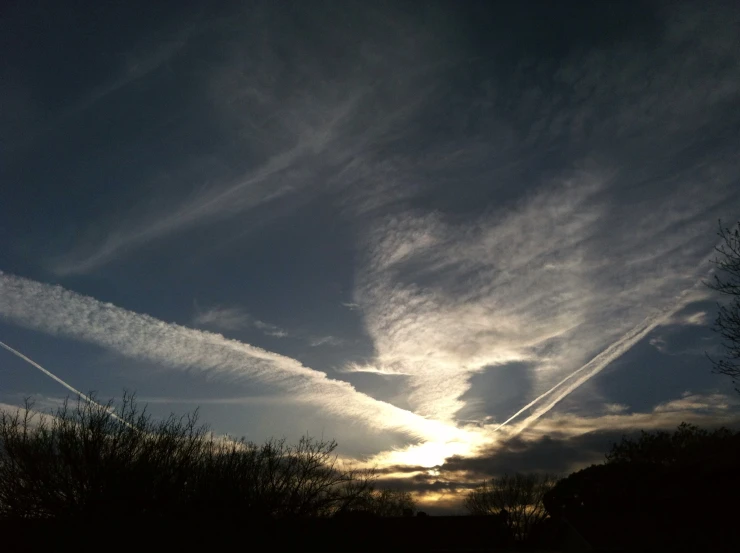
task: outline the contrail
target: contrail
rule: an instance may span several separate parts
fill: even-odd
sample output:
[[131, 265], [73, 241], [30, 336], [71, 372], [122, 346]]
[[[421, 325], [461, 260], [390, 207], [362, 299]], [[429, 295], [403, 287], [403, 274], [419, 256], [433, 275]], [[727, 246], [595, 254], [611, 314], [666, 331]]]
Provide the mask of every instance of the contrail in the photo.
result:
[[[675, 308], [666, 313], [662, 313], [656, 316], [650, 317], [632, 329], [618, 340], [583, 366], [564, 378], [549, 389], [531, 401], [494, 429], [496, 431], [503, 427], [556, 390], [565, 383], [584, 371], [591, 369], [596, 365], [600, 367], [597, 371], [586, 375], [585, 379], [588, 379], [621, 355], [666, 317], [679, 309]], [[573, 385], [569, 386], [564, 395], [558, 396], [557, 402], [583, 383], [581, 378]], [[615, 355], [616, 349], [620, 352]]]
[[23, 327], [94, 344], [134, 359], [157, 363], [165, 367], [217, 376], [231, 381], [244, 380], [263, 383], [288, 393], [294, 401], [307, 403], [334, 415], [359, 421], [374, 429], [392, 429], [428, 439], [457, 439], [465, 436], [465, 431], [447, 423], [427, 418], [372, 397], [355, 389], [350, 383], [329, 377], [324, 373], [305, 366], [297, 360], [210, 332], [189, 328], [130, 311], [63, 288], [0, 272], [0, 320], [6, 320]]
[[[579, 387], [629, 350], [638, 342], [669, 317], [681, 309], [684, 305], [680, 303], [668, 311], [649, 318], [631, 330], [624, 336], [571, 375], [572, 376], [585, 370], [591, 370], [569, 385], [544, 406], [538, 409], [520, 424], [514, 434], [518, 434], [548, 412], [563, 399]], [[565, 379], [548, 392], [552, 392], [565, 381]]]
[[99, 407], [109, 412], [113, 417], [129, 426], [131, 425], [119, 417], [109, 408], [97, 402], [85, 394], [75, 388], [46, 369], [22, 353], [18, 351], [1, 341], [0, 342], [0, 346], [1, 346], [18, 357], [30, 364], [60, 384], [86, 401]]
[[0, 340], [0, 345], [4, 348], [23, 360], [35, 367], [54, 380], [72, 392], [78, 395], [87, 401], [95, 404], [96, 402], [75, 388], [52, 373], [25, 355], [1, 341]]
[[495, 428], [494, 432], [499, 430], [504, 426], [516, 418], [521, 414], [526, 411], [541, 400], [550, 394], [564, 383], [574, 377], [579, 373], [587, 368], [587, 364], [566, 377], [555, 385], [550, 389], [535, 398]]
[[678, 300], [673, 306], [647, 318], [629, 331], [618, 340], [596, 356], [590, 361], [557, 383], [551, 388], [534, 399], [494, 429], [494, 432], [499, 430], [510, 422], [554, 392], [564, 384], [584, 371], [589, 371], [570, 384], [545, 406], [537, 410], [521, 423], [515, 432], [516, 435], [548, 412], [563, 399], [624, 354], [656, 327], [681, 309], [686, 306], [686, 296], [704, 281], [700, 279], [695, 284], [681, 293]]

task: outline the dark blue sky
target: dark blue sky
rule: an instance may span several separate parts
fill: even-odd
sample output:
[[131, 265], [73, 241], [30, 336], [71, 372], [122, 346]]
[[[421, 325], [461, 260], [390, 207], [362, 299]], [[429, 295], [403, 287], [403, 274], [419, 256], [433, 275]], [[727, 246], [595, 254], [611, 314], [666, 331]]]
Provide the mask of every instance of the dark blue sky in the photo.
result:
[[[339, 439], [342, 455], [436, 479], [448, 465], [457, 483], [441, 493], [439, 484], [419, 498], [447, 509], [481, 467], [502, 471], [519, 456], [523, 467], [564, 470], [592, 460], [601, 438], [637, 428], [664, 428], [686, 419], [705, 424], [734, 423], [738, 410], [731, 383], [713, 374], [705, 353], [718, 351], [712, 328], [716, 300], [700, 283], [709, 273], [718, 219], [733, 222], [740, 213], [740, 69], [739, 8], [729, 2], [595, 2], [228, 2], [205, 8], [200, 2], [127, 2], [8, 2], [2, 7], [0, 85], [0, 339], [80, 391], [96, 390], [104, 399], [133, 388], [157, 415], [197, 407], [215, 430], [254, 438], [324, 434]], [[13, 406], [32, 394], [40, 406], [54, 406], [69, 390], [4, 349], [0, 361], [0, 403]], [[563, 445], [557, 468], [550, 465], [552, 444]], [[465, 477], [460, 458], [479, 464]]]

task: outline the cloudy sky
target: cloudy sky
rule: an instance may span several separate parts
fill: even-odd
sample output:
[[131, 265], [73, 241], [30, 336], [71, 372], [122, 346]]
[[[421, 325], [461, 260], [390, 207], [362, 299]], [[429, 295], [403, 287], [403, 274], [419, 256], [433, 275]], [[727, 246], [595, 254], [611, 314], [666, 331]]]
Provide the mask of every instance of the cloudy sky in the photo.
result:
[[132, 389], [158, 415], [199, 409], [216, 431], [256, 439], [310, 435], [337, 438], [342, 456], [376, 466], [392, 485], [415, 491], [426, 509], [452, 510], [471, 483], [509, 470], [569, 472], [603, 458], [611, 441], [634, 429], [671, 428], [683, 420], [709, 425], [738, 422], [740, 398], [728, 380], [713, 374], [705, 354], [719, 351], [711, 328], [717, 300], [705, 289], [719, 219], [732, 223], [740, 215], [740, 9], [735, 2], [528, 2], [223, 2], [178, 2], [9, 2], [2, 7], [0, 85], [0, 340], [11, 349], [0, 349], [0, 405], [17, 406], [30, 394], [40, 406], [52, 406], [74, 389], [110, 398]]

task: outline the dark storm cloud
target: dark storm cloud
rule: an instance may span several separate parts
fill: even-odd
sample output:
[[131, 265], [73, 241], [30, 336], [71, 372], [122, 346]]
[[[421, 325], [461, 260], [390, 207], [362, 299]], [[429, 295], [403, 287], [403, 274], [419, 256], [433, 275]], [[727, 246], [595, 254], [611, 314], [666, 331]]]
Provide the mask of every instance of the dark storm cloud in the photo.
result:
[[479, 480], [517, 472], [549, 472], [557, 474], [565, 474], [571, 471], [574, 466], [602, 461], [613, 443], [619, 440], [624, 432], [601, 430], [573, 437], [554, 434], [543, 436], [535, 440], [528, 440], [518, 437], [511, 438], [499, 446], [474, 458], [468, 458], [457, 456], [448, 458], [438, 470], [455, 472], [462, 471], [468, 474], [470, 478]]
[[602, 415], [596, 417], [562, 414], [540, 422], [524, 434], [492, 434], [491, 446], [484, 447], [475, 454], [451, 456], [435, 467], [393, 465], [378, 471], [384, 486], [395, 487], [424, 494], [442, 492], [461, 493], [488, 479], [514, 473], [550, 473], [561, 477], [590, 465], [603, 462], [612, 445], [621, 441], [622, 437], [636, 435], [641, 431], [673, 430], [684, 421], [704, 428], [740, 428], [740, 402], [737, 397], [720, 394], [698, 394], [684, 393], [682, 397], [656, 405], [649, 412], [634, 412], [624, 405], [607, 405]]
[[379, 487], [399, 490], [404, 491], [425, 493], [436, 492], [445, 492], [459, 490], [465, 490], [471, 488], [471, 482], [450, 480], [444, 477], [435, 477], [427, 475], [418, 475], [408, 478], [390, 478], [379, 480]]

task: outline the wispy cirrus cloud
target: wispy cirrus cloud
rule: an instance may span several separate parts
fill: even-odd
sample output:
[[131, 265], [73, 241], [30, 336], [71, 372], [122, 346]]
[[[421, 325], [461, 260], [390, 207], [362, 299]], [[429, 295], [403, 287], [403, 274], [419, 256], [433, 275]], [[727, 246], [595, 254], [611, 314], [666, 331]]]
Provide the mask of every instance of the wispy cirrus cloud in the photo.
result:
[[309, 344], [311, 347], [330, 346], [336, 347], [344, 344], [346, 342], [342, 339], [331, 335], [326, 335], [309, 339]]
[[255, 320], [254, 324], [256, 328], [260, 329], [265, 334], [269, 336], [281, 338], [287, 337], [288, 335], [287, 331], [284, 330], [273, 324], [264, 322], [259, 320]]
[[280, 338], [286, 337], [289, 335], [287, 331], [274, 324], [257, 319], [241, 308], [236, 307], [213, 306], [203, 310], [196, 302], [195, 307], [195, 312], [192, 321], [195, 326], [209, 328], [232, 331], [253, 327], [258, 329], [268, 336]]
[[240, 308], [236, 307], [228, 307], [214, 306], [207, 309], [201, 309], [196, 302], [195, 311], [192, 321], [195, 326], [209, 326], [225, 330], [236, 330], [244, 328], [248, 326], [253, 322], [253, 318], [246, 312]]
[[[411, 375], [409, 401], [422, 413], [448, 421], [464, 406], [459, 399], [468, 388], [469, 378], [475, 373], [512, 362], [534, 362], [535, 388], [543, 391], [613, 345], [629, 342], [629, 347], [690, 302], [705, 298], [707, 293], [694, 283], [709, 268], [703, 264], [711, 245], [686, 236], [670, 236], [659, 262], [644, 262], [637, 242], [612, 253], [624, 257], [622, 270], [604, 261], [602, 252], [613, 247], [601, 238], [602, 226], [610, 224], [607, 209], [609, 178], [584, 171], [562, 186], [553, 186], [514, 207], [463, 225], [451, 224], [440, 216], [414, 216], [392, 219], [374, 232], [366, 268], [356, 295], [378, 355], [368, 363], [367, 372]], [[673, 253], [678, 246], [685, 254]]]
[[403, 372], [387, 366], [376, 366], [367, 364], [355, 363], [348, 363], [338, 371], [340, 372], [349, 373], [365, 373], [389, 376], [410, 376], [412, 373]]
[[[29, 146], [31, 142], [79, 123], [81, 117], [90, 111], [101, 107], [118, 93], [123, 93], [130, 86], [145, 80], [165, 68], [185, 52], [192, 41], [211, 31], [228, 28], [228, 19], [216, 16], [203, 17], [204, 9], [188, 9], [183, 17], [160, 28], [153, 34], [138, 38], [128, 49], [116, 53], [116, 62], [109, 64], [110, 75], [98, 84], [84, 91], [71, 102], [56, 109], [32, 105], [27, 98], [19, 105], [26, 108], [25, 113], [4, 116], [23, 123], [22, 132], [16, 134], [14, 141], [8, 141], [8, 150], [13, 153]], [[24, 87], [22, 79], [13, 79], [13, 87], [9, 92], [22, 91]], [[9, 96], [3, 89], [0, 93], [4, 100], [15, 102], [14, 94]], [[12, 26], [12, 17], [9, 22]]]
[[[716, 219], [736, 215], [740, 200], [735, 187], [740, 171], [726, 141], [705, 145], [698, 137], [727, 131], [726, 109], [740, 100], [740, 74], [729, 62], [727, 43], [737, 44], [728, 25], [714, 12], [692, 20], [688, 8], [658, 14], [665, 27], [651, 47], [629, 37], [585, 53], [576, 49], [556, 64], [531, 60], [499, 85], [488, 82], [485, 100], [456, 112], [459, 117], [474, 115], [486, 132], [463, 134], [461, 145], [437, 143], [438, 157], [425, 159], [425, 178], [414, 193], [433, 203], [423, 191], [447, 187], [486, 197], [482, 191], [499, 187], [517, 191], [502, 201], [463, 215], [440, 202], [436, 210], [424, 209], [411, 202], [395, 214], [367, 221], [364, 263], [358, 268], [354, 300], [360, 307], [376, 355], [367, 361], [366, 372], [407, 375], [409, 402], [417, 412], [442, 420], [456, 420], [473, 375], [485, 372], [495, 379], [498, 367], [520, 362], [528, 383], [531, 415], [520, 428], [544, 415], [563, 398], [662, 325], [704, 323], [703, 315], [684, 317], [681, 310], [710, 296], [697, 282], [706, 273]], [[548, 167], [548, 177], [534, 180], [527, 164], [540, 163], [543, 150], [566, 161]], [[692, 43], [692, 54], [677, 60], [675, 51]], [[554, 83], [532, 82], [532, 74], [551, 76]], [[514, 107], [498, 103], [513, 93], [519, 99]], [[404, 161], [408, 167], [421, 161], [411, 153]], [[552, 387], [570, 376], [557, 391]], [[449, 181], [437, 175], [453, 174]], [[363, 370], [351, 364], [347, 371]]]
[[[218, 130], [213, 140], [223, 140], [230, 155], [205, 155], [211, 172], [196, 181], [178, 159], [179, 168], [169, 178], [183, 181], [182, 186], [158, 194], [159, 184], [154, 177], [145, 197], [126, 214], [118, 213], [114, 222], [99, 222], [105, 232], [90, 233], [71, 250], [50, 260], [49, 268], [59, 275], [83, 274], [95, 270], [142, 246], [199, 227], [231, 220], [249, 213], [259, 216], [283, 209], [291, 211], [311, 197], [335, 196], [358, 212], [393, 202], [393, 198], [409, 195], [394, 179], [387, 180], [382, 195], [373, 187], [362, 201], [356, 196], [363, 192], [370, 171], [377, 173], [375, 161], [387, 145], [394, 143], [434, 90], [426, 75], [441, 62], [426, 52], [434, 37], [408, 20], [405, 26], [370, 6], [356, 6], [366, 24], [376, 25], [365, 43], [352, 46], [357, 59], [340, 58], [325, 78], [317, 77], [327, 72], [325, 55], [335, 56], [335, 47], [326, 53], [326, 43], [305, 37], [303, 27], [314, 25], [321, 34], [329, 34], [341, 43], [354, 42], [342, 26], [327, 25], [321, 10], [297, 8], [295, 14], [282, 14], [277, 21], [268, 6], [234, 12], [230, 23], [219, 22], [221, 32], [212, 36], [220, 63], [207, 56], [190, 60], [204, 74], [206, 110], [212, 113]], [[281, 41], [264, 41], [259, 34], [229, 32], [251, 24], [271, 27], [276, 35], [291, 43], [291, 50], [302, 54], [286, 57]], [[301, 32], [284, 34], [292, 24], [301, 28]], [[414, 41], [407, 41], [407, 32], [414, 34]], [[194, 165], [205, 160], [189, 160]], [[135, 63], [132, 72], [141, 71]], [[157, 64], [160, 56], [152, 54]]]

